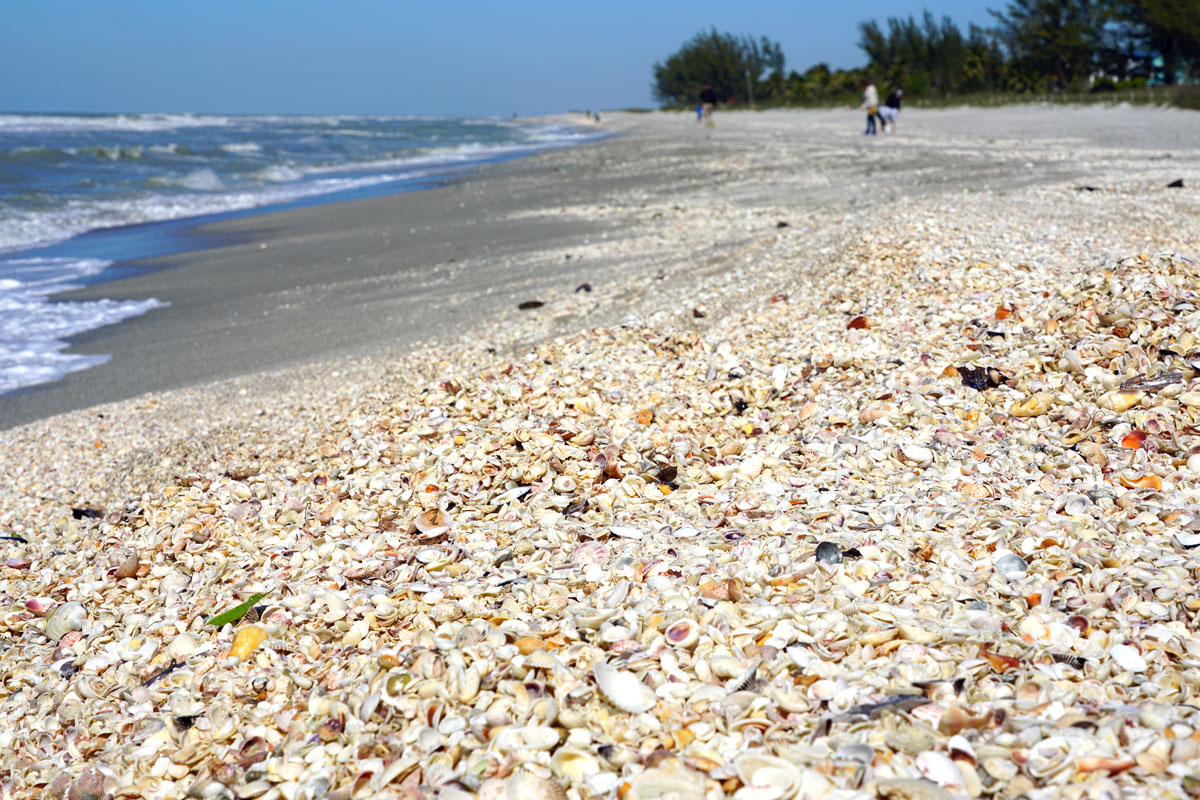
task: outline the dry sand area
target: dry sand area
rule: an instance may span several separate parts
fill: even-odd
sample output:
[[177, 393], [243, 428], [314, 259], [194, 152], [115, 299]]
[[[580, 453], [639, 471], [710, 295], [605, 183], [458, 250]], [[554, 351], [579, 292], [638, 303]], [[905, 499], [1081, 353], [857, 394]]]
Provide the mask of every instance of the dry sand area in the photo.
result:
[[[383, 252], [323, 287], [347, 331], [320, 363], [286, 366], [322, 352], [279, 343], [298, 330], [336, 328], [304, 291], [252, 285], [236, 303], [279, 302], [282, 329], [256, 321], [250, 361], [288, 367], [195, 387], [163, 367], [170, 389], [33, 422], [0, 433], [0, 794], [6, 797], [286, 798], [709, 798], [1186, 797], [1200, 792], [1200, 271], [1200, 115], [1153, 109], [1023, 108], [902, 113], [899, 135], [866, 139], [851, 112], [720, 114], [711, 132], [678, 114], [605, 115], [623, 137], [502, 166], [430, 193], [424, 203], [481, 208], [453, 224], [490, 230], [465, 253], [392, 277]], [[241, 265], [317, 225], [316, 214], [243, 221], [245, 237], [220, 253]], [[408, 196], [327, 209], [327, 224], [415, 230], [389, 215]], [[188, 279], [185, 266], [156, 273], [156, 292]], [[376, 316], [351, 317], [354, 297], [384, 304]], [[301, 248], [314, 258], [332, 253], [331, 234]], [[129, 381], [147, 386], [156, 355]], [[431, 218], [424, 243], [448, 234]], [[423, 307], [442, 322], [413, 322]]]

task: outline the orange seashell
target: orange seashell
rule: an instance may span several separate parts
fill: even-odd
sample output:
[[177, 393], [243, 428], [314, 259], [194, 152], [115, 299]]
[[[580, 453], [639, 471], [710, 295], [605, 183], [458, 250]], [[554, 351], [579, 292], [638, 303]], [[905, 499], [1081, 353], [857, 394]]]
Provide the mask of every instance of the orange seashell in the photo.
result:
[[515, 640], [514, 644], [522, 655], [528, 655], [537, 650], [544, 649], [545, 645], [542, 639], [536, 636], [524, 636]]
[[949, 378], [958, 378], [959, 374], [955, 367], [951, 366], [948, 366], [942, 371], [941, 376]]
[[998, 672], [1003, 673], [1014, 669], [1018, 669], [1021, 665], [1021, 661], [1016, 658], [999, 654], [991, 653], [987, 648], [987, 644], [980, 644], [978, 656], [986, 660]]
[[637, 421], [643, 425], [648, 425], [654, 420], [654, 413], [652, 409], [641, 409], [637, 415]]
[[995, 312], [995, 316], [997, 320], [1003, 320], [1007, 318], [1013, 314], [1012, 310], [1003, 306], [998, 306]]
[[229, 654], [231, 658], [245, 659], [265, 641], [268, 637], [266, 630], [256, 625], [249, 625], [239, 629], [233, 640]]
[[991, 491], [985, 486], [965, 481], [956, 485], [956, 490], [962, 493], [977, 499], [985, 499], [991, 496]]
[[1127, 449], [1137, 449], [1142, 448], [1147, 436], [1145, 432], [1134, 430], [1126, 434], [1121, 440], [1120, 447]]
[[1162, 480], [1156, 475], [1151, 474], [1132, 479], [1123, 474], [1119, 476], [1120, 483], [1125, 487], [1131, 489], [1143, 489], [1162, 490]]
[[847, 329], [869, 329], [870, 325], [868, 320], [864, 315], [859, 315], [850, 320], [847, 325]]
[[1047, 322], [1046, 327], [1046, 332], [1049, 334], [1053, 334], [1057, 332], [1059, 328], [1059, 323], [1056, 319], [1052, 319]]

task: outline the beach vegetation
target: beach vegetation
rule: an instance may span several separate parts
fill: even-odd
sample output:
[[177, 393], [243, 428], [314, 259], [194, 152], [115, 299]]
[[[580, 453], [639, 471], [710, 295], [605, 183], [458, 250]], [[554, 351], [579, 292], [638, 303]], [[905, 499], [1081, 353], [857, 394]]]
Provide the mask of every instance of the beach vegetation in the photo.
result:
[[715, 28], [697, 33], [664, 61], [654, 64], [652, 88], [655, 97], [659, 102], [669, 105], [691, 105], [698, 102], [698, 95], [705, 85], [711, 86], [718, 98], [731, 102], [749, 102], [756, 92], [755, 87], [766, 74], [782, 75], [785, 63], [783, 51], [779, 44], [764, 36], [758, 39], [719, 32]]
[[858, 46], [867, 58], [863, 66], [837, 70], [822, 62], [785, 73], [782, 48], [767, 38], [739, 37], [712, 29], [698, 33], [664, 61], [654, 65], [654, 92], [663, 105], [692, 106], [705, 83], [712, 86], [720, 98], [761, 107], [845, 105], [859, 102], [858, 80], [867, 79], [885, 92], [902, 87], [906, 103], [920, 105], [966, 103], [996, 104], [1050, 99], [1071, 102], [1167, 103], [1196, 108], [1200, 75], [1200, 0], [1008, 0], [1003, 8], [990, 10], [994, 25], [958, 27], [950, 17], [923, 16], [859, 22]]

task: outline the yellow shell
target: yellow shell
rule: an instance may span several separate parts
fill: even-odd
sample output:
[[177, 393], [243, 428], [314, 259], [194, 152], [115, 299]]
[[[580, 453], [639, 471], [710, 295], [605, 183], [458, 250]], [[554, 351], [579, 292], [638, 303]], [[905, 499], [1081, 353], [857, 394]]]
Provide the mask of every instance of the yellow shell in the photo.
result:
[[1014, 404], [1010, 410], [1011, 414], [1016, 417], [1029, 417], [1038, 416], [1046, 413], [1050, 406], [1050, 395], [1040, 392], [1022, 401]]
[[1138, 403], [1143, 398], [1143, 393], [1139, 392], [1131, 392], [1117, 391], [1104, 394], [1097, 402], [1098, 406], [1117, 412], [1124, 412]]
[[235, 636], [229, 653], [230, 657], [244, 660], [268, 638], [268, 634], [262, 627], [255, 625], [241, 627]]

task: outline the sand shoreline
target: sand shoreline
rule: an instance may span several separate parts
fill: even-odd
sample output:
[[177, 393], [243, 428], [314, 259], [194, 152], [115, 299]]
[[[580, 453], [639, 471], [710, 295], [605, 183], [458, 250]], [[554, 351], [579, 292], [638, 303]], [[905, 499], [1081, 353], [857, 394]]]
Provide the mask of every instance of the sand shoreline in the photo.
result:
[[[843, 112], [784, 112], [730, 116], [712, 133], [701, 132], [683, 115], [607, 115], [605, 125], [632, 135], [491, 166], [439, 188], [413, 193], [250, 216], [202, 228], [230, 244], [156, 260], [168, 268], [59, 296], [65, 300], [113, 296], [163, 299], [172, 305], [128, 322], [91, 332], [73, 343], [74, 352], [111, 354], [109, 363], [0, 398], [0, 426], [9, 427], [74, 409], [241, 375], [344, 357], [402, 351], [427, 340], [452, 338], [483, 320], [497, 320], [520, 302], [588, 283], [598, 287], [645, 281], [669, 261], [707, 257], [709, 247], [738, 249], [747, 232], [705, 241], [706, 230], [665, 243], [648, 229], [649, 247], [618, 247], [631, 222], [646, 228], [635, 207], [669, 198], [761, 212], [856, 215], [892, 202], [965, 190], [1069, 181], [1078, 176], [1088, 153], [1066, 158], [1039, 145], [1041, 138], [1088, 134], [1104, 149], [1139, 140], [1132, 112], [1103, 125], [1086, 116], [1073, 122], [1059, 114], [1024, 110], [991, 112], [985, 134], [972, 134], [972, 115], [919, 111], [905, 117], [905, 135], [868, 144], [855, 138], [854, 115]], [[1177, 115], [1159, 111], [1162, 124], [1145, 127], [1165, 146], [1172, 144]], [[608, 306], [595, 322], [611, 322], [638, 309]]]
[[[619, 148], [572, 151], [581, 191], [567, 204], [508, 208], [497, 224], [591, 225], [590, 241], [504, 255], [506, 274], [527, 270], [476, 337], [141, 396], [0, 432], [0, 528], [25, 541], [6, 540], [3, 666], [14, 676], [0, 735], [15, 764], [2, 785], [16, 797], [100, 785], [155, 797], [264, 790], [281, 797], [362, 791], [461, 798], [523, 779], [582, 797], [651, 797], [662, 784], [718, 798], [752, 782], [754, 758], [815, 797], [941, 796], [922, 775], [957, 793], [1059, 797], [1068, 785], [1114, 796], [1121, 791], [1180, 793], [1200, 776], [1195, 573], [1191, 520], [1200, 500], [1194, 378], [1172, 373], [1200, 333], [1196, 309], [1200, 147], [1126, 147], [1064, 135], [1084, 121], [1112, 123], [1099, 136], [1164, 136], [1173, 114], [1060, 117], [1026, 111], [993, 116], [996, 139], [954, 131], [959, 117], [912, 114], [909, 138], [863, 143], [849, 115], [719, 117], [714, 137], [655, 118]], [[241, 662], [227, 660], [235, 631], [204, 626], [209, 615], [268, 588], [275, 592], [259, 624], [268, 640]], [[394, 675], [444, 675], [452, 693], [370, 694], [394, 663]], [[87, 617], [57, 644], [46, 640], [36, 608], [81, 602]], [[541, 726], [528, 681], [542, 680], [561, 715]], [[597, 264], [611, 271], [587, 293], [571, 286]], [[181, 652], [186, 665], [149, 687], [145, 682]], [[568, 253], [586, 269], [564, 281], [557, 266]], [[538, 191], [537, 176], [513, 174], [509, 186]], [[970, 385], [955, 367], [994, 367]], [[538, 648], [556, 654], [545, 668], [526, 660]], [[517, 312], [512, 300], [537, 297], [545, 306]], [[74, 519], [72, 507], [98, 508], [101, 519]], [[977, 752], [978, 770], [946, 754]], [[551, 731], [546, 750], [519, 742]], [[175, 735], [165, 714], [188, 717]]]

